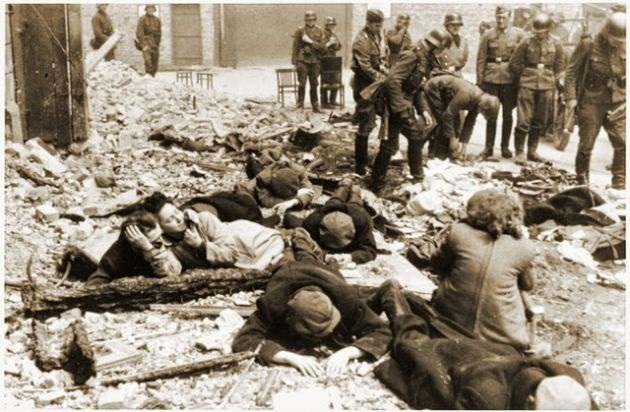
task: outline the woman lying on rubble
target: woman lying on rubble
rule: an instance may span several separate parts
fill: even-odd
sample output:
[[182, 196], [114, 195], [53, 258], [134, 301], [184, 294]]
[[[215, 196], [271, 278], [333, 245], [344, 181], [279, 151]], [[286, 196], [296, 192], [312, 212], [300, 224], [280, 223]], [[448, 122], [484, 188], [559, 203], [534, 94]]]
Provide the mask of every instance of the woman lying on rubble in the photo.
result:
[[227, 223], [222, 222], [214, 215], [207, 211], [199, 213], [189, 208], [183, 211], [178, 208], [160, 192], [156, 192], [145, 200], [143, 207], [156, 215], [165, 238], [173, 243], [169, 249], [180, 262], [183, 270], [195, 268], [226, 267], [261, 270], [277, 262], [282, 258], [285, 244], [279, 232], [248, 220], [237, 220]]
[[578, 370], [570, 366], [550, 360], [523, 356], [512, 346], [457, 336], [445, 337], [433, 328], [432, 318], [418, 310], [413, 304], [417, 298], [406, 296], [396, 281], [388, 280], [376, 292], [379, 308], [385, 311], [393, 331], [392, 358], [375, 368], [377, 378], [415, 409], [435, 409], [526, 410], [531, 409], [554, 410], [560, 409], [579, 410], [597, 409], [597, 405], [591, 400], [584, 386], [584, 378]]
[[328, 253], [327, 260], [336, 262], [342, 265], [351, 262], [359, 264], [374, 260], [377, 254], [371, 217], [364, 207], [359, 186], [353, 186], [351, 179], [344, 179], [325, 205], [319, 208], [302, 220], [294, 216], [290, 212], [285, 214], [284, 223], [285, 228], [302, 227], [307, 230], [313, 239]]
[[86, 283], [88, 287], [100, 285], [122, 277], [131, 276], [151, 276], [162, 277], [181, 270], [181, 264], [173, 254], [169, 252], [162, 240], [162, 231], [155, 216], [147, 211], [135, 211], [122, 223], [120, 236], [105, 253], [99, 262], [97, 270], [91, 274]]
[[[264, 294], [257, 302], [257, 311], [252, 314], [233, 340], [232, 347], [233, 352], [255, 350], [260, 345], [258, 360], [265, 365], [275, 363], [293, 366], [305, 375], [316, 377], [324, 375], [335, 376], [343, 374], [349, 360], [367, 356], [373, 360], [382, 356], [387, 350], [391, 337], [391, 333], [385, 321], [379, 318], [347, 283], [340, 272], [314, 259], [282, 264], [270, 279]], [[314, 358], [312, 349], [323, 344], [337, 350], [322, 365]]]
[[534, 256], [533, 243], [522, 237], [523, 209], [515, 196], [498, 190], [489, 189], [477, 192], [468, 201], [466, 218], [453, 225], [447, 238], [431, 259], [431, 265], [440, 277], [438, 287], [432, 299], [434, 307], [439, 313], [459, 325], [474, 338], [511, 345], [520, 351], [532, 351], [527, 325], [528, 318], [533, 314], [527, 308], [524, 292], [532, 289], [535, 282], [531, 267]]
[[263, 208], [272, 208], [280, 215], [284, 214], [288, 209], [297, 208], [305, 208], [312, 202], [314, 195], [312, 184], [308, 178], [306, 168], [294, 162], [278, 150], [266, 149], [259, 156], [249, 153], [247, 158], [246, 173], [250, 180], [245, 184], [238, 184], [236, 189], [251, 194]]

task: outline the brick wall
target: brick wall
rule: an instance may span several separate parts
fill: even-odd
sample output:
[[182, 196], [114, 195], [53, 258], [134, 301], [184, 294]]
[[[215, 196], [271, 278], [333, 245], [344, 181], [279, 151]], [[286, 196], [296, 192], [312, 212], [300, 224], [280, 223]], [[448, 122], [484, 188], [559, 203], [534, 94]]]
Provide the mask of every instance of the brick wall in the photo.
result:
[[[111, 18], [114, 29], [123, 33], [123, 37], [116, 47], [116, 59], [130, 65], [140, 72], [144, 72], [144, 65], [141, 52], [136, 49], [134, 45], [135, 33], [139, 16], [138, 8], [141, 7], [143, 13], [143, 7], [136, 4], [109, 4], [107, 12]], [[214, 65], [214, 45], [215, 41], [213, 15], [214, 8], [212, 4], [201, 4], [200, 8], [201, 18], [202, 50], [202, 64], [209, 66]], [[171, 7], [167, 4], [159, 4], [159, 14], [162, 24], [162, 36], [160, 48], [160, 55], [159, 70], [173, 70], [172, 54]], [[91, 26], [91, 19], [96, 11], [96, 4], [82, 4], [81, 8], [82, 24], [82, 35], [84, 55], [91, 50], [89, 42], [93, 37]]]

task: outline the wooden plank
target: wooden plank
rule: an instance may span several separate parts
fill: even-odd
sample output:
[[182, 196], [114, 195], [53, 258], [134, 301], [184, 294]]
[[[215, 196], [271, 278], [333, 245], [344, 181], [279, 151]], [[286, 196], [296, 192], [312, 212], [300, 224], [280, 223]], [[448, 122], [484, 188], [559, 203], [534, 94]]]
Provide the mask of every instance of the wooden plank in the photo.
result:
[[85, 63], [85, 75], [87, 75], [109, 52], [122, 38], [122, 34], [119, 32], [114, 32], [102, 46], [96, 51], [87, 55]]
[[81, 10], [79, 4], [67, 4], [67, 8], [69, 56], [70, 61], [71, 107], [72, 118], [71, 130], [72, 141], [85, 141], [88, 137], [88, 109], [86, 87], [84, 79], [83, 54], [81, 31]]
[[10, 22], [11, 6], [8, 5], [5, 12], [5, 99], [5, 109], [8, 113], [10, 117], [11, 139], [13, 142], [20, 143], [24, 142], [22, 123], [20, 110], [16, 100], [15, 76], [14, 72], [12, 40], [11, 35]]
[[243, 317], [248, 317], [257, 310], [255, 306], [220, 306], [216, 305], [212, 306], [195, 306], [172, 304], [152, 304], [148, 307], [152, 310], [171, 313], [184, 313], [189, 315], [210, 316], [218, 316], [223, 311], [227, 309], [233, 310]]

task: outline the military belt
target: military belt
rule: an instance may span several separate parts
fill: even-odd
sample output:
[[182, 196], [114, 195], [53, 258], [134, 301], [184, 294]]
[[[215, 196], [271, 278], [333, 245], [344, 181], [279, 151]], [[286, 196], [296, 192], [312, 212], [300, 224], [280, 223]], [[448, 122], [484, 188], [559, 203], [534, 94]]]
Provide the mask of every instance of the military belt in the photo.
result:
[[496, 57], [494, 58], [487, 58], [487, 62], [490, 63], [497, 63], [508, 62], [509, 60], [509, 58]]
[[526, 66], [527, 68], [531, 68], [542, 69], [542, 68], [551, 69], [553, 68], [553, 66], [548, 64], [539, 63], [537, 64], [527, 64]]

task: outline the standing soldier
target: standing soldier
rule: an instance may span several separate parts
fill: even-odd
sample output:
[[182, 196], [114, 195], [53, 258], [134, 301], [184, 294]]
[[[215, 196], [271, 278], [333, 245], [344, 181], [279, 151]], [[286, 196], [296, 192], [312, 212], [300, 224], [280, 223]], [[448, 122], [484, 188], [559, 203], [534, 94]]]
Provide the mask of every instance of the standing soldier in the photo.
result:
[[549, 13], [540, 12], [534, 17], [532, 27], [533, 36], [521, 41], [509, 61], [509, 69], [515, 77], [519, 79], [519, 88], [517, 102], [517, 125], [514, 133], [515, 137], [516, 163], [522, 165], [526, 163], [524, 148], [525, 142], [529, 133], [527, 160], [544, 163], [545, 159], [536, 153], [540, 135], [546, 128], [553, 109], [554, 91], [556, 84], [556, 78], [564, 69], [564, 54], [562, 45], [559, 39], [549, 33], [552, 23]]
[[[518, 86], [508, 67], [508, 63], [516, 47], [527, 36], [522, 29], [510, 26], [508, 22], [511, 14], [510, 10], [502, 6], [498, 6], [495, 13], [496, 27], [488, 29], [481, 38], [477, 56], [477, 84], [486, 92], [498, 97], [503, 107], [501, 142], [501, 155], [505, 158], [511, 158], [512, 154], [509, 149], [509, 142], [512, 130], [513, 120], [512, 112], [517, 102]], [[492, 157], [497, 125], [496, 121], [489, 120], [487, 124], [486, 131], [485, 150], [481, 153], [482, 158]]]
[[385, 35], [389, 52], [389, 67], [392, 68], [400, 53], [413, 47], [411, 38], [408, 32], [408, 28], [410, 23], [410, 15], [402, 13], [397, 16], [395, 27], [387, 31]]
[[381, 64], [381, 45], [382, 39], [381, 34], [384, 18], [383, 13], [377, 9], [369, 9], [366, 14], [366, 24], [360, 32], [355, 36], [352, 47], [352, 59], [351, 68], [354, 74], [351, 84], [356, 105], [354, 118], [358, 123], [358, 129], [355, 140], [355, 172], [360, 175], [365, 175], [368, 161], [368, 136], [375, 127], [375, 119], [376, 113], [374, 103], [361, 97], [360, 93], [373, 82], [384, 79], [386, 70]]
[[[334, 28], [336, 27], [336, 19], [330, 15], [325, 21], [325, 46], [326, 48], [324, 56], [331, 57], [335, 57], [337, 53], [341, 48], [341, 44], [337, 36], [334, 32]], [[334, 107], [336, 104], [337, 89], [330, 89], [328, 97], [327, 90], [322, 88], [320, 93], [321, 97], [321, 103], [323, 108]], [[339, 78], [336, 82], [340, 82]]]
[[321, 70], [320, 61], [320, 57], [325, 51], [325, 34], [323, 29], [315, 24], [317, 17], [315, 12], [308, 10], [304, 16], [305, 26], [298, 28], [294, 35], [292, 54], [292, 63], [296, 68], [299, 83], [297, 107], [300, 109], [304, 107], [305, 92], [307, 79], [310, 85], [309, 93], [311, 105], [313, 112], [317, 113], [321, 113], [318, 100], [318, 79]]
[[439, 53], [435, 55], [435, 61], [437, 65], [432, 71], [432, 76], [443, 74], [454, 74], [461, 77], [461, 70], [465, 65], [468, 59], [468, 43], [459, 33], [463, 22], [461, 14], [457, 13], [449, 13], [445, 16], [444, 23], [445, 28], [452, 38], [452, 42], [450, 46]]
[[159, 55], [159, 47], [161, 39], [161, 22], [159, 18], [155, 16], [156, 6], [152, 4], [145, 5], [145, 14], [139, 19], [136, 32], [136, 37], [143, 55], [146, 73], [154, 77], [158, 69]]
[[[100, 48], [114, 32], [111, 20], [106, 11], [108, 4], [97, 4], [97, 11], [92, 18], [91, 23], [94, 35], [94, 39], [90, 40], [90, 44], [95, 50]], [[104, 56], [105, 61], [109, 61], [115, 58], [114, 48]]]
[[580, 43], [571, 57], [566, 74], [566, 86], [567, 104], [569, 108], [578, 108], [579, 144], [575, 164], [576, 173], [581, 183], [588, 185], [591, 154], [597, 137], [602, 125], [607, 133], [614, 149], [612, 168], [612, 189], [625, 190], [625, 156], [626, 50], [626, 13], [614, 12], [608, 18], [602, 30], [593, 39], [587, 38]]

